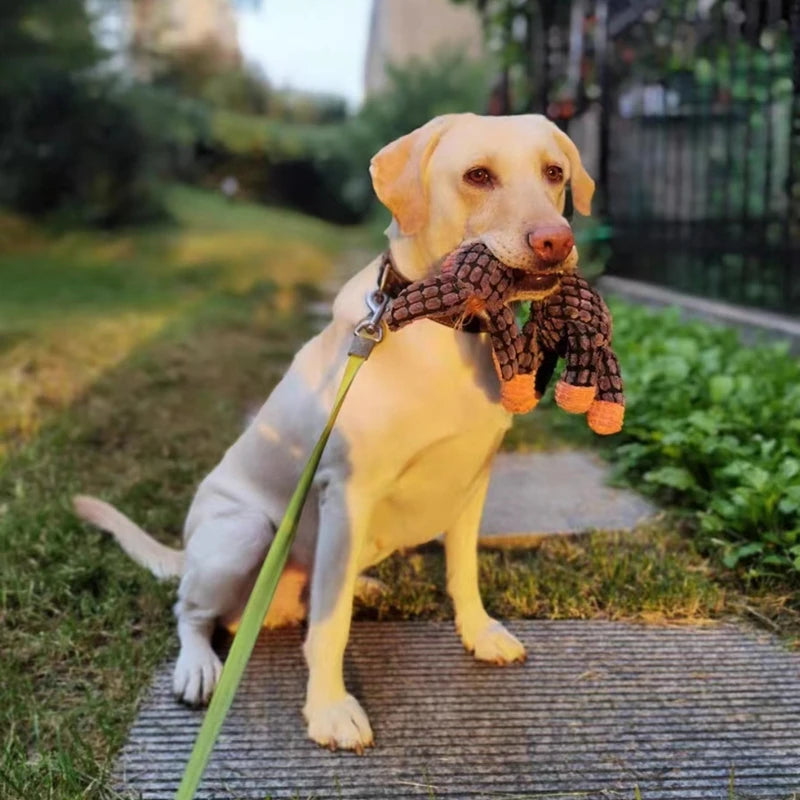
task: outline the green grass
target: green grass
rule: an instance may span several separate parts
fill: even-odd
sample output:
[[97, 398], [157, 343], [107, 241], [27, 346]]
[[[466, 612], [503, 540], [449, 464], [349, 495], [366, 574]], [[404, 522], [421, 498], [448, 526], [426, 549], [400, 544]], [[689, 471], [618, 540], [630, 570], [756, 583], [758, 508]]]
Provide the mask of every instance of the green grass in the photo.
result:
[[[0, 798], [112, 798], [108, 772], [154, 669], [175, 647], [171, 610], [175, 586], [160, 584], [130, 561], [108, 538], [79, 524], [69, 512], [69, 497], [78, 490], [99, 494], [117, 504], [166, 542], [178, 543], [182, 519], [196, 484], [240, 431], [246, 414], [264, 399], [311, 328], [303, 309], [318, 284], [373, 238], [359, 230], [345, 231], [289, 212], [221, 201], [216, 195], [176, 187], [166, 198], [176, 224], [112, 236], [86, 232], [48, 233], [17, 219], [0, 217], [0, 444]], [[488, 608], [499, 616], [698, 621], [736, 611], [757, 615], [783, 630], [797, 623], [787, 599], [775, 594], [747, 598], [723, 581], [671, 520], [630, 537], [604, 532], [587, 538], [547, 541], [536, 551], [488, 551], [481, 554], [481, 577]], [[451, 617], [440, 548], [431, 545], [408, 557], [393, 556], [374, 572], [391, 586], [387, 595], [357, 608], [363, 618]], [[520, 423], [513, 446], [528, 445], [566, 415], [552, 410]]]
[[7, 450], [0, 474], [0, 796], [26, 798], [111, 797], [106, 772], [131, 720], [135, 704], [155, 666], [173, 646], [171, 615], [174, 587], [157, 584], [100, 535], [78, 524], [69, 513], [68, 499], [77, 489], [99, 493], [125, 506], [140, 522], [176, 542], [193, 487], [240, 431], [246, 413], [264, 399], [297, 348], [311, 332], [301, 307], [314, 291], [310, 285], [329, 275], [348, 248], [360, 244], [359, 236], [283, 211], [228, 205], [209, 195], [177, 188], [168, 198], [179, 224], [114, 238], [88, 233], [49, 235], [15, 220], [4, 220], [5, 254], [0, 260], [2, 319], [6, 348], [0, 357], [0, 391], [5, 402], [0, 434]]
[[[545, 540], [534, 550], [487, 550], [480, 554], [480, 579], [482, 595], [489, 613], [504, 618], [586, 619], [590, 618], [633, 619], [656, 623], [689, 621], [701, 622], [725, 612], [728, 606], [725, 589], [715, 582], [710, 569], [685, 538], [660, 524], [631, 533], [599, 532], [587, 537], [557, 537]], [[437, 545], [428, 545], [409, 555], [393, 555], [371, 572], [388, 586], [386, 594], [358, 606], [361, 617], [380, 619], [413, 618], [452, 619], [453, 611], [444, 589], [445, 568], [443, 550]]]
[[0, 218], [0, 280], [4, 289], [0, 293], [0, 449], [29, 438], [51, 409], [60, 409], [80, 395], [98, 376], [127, 357], [129, 353], [180, 319], [191, 320], [211, 297], [247, 293], [264, 283], [282, 289], [302, 283], [312, 285], [331, 273], [331, 261], [346, 247], [360, 242], [364, 237], [288, 211], [222, 202], [216, 195], [175, 187], [166, 199], [176, 224], [139, 232], [110, 235], [82, 232], [49, 235], [17, 219]]

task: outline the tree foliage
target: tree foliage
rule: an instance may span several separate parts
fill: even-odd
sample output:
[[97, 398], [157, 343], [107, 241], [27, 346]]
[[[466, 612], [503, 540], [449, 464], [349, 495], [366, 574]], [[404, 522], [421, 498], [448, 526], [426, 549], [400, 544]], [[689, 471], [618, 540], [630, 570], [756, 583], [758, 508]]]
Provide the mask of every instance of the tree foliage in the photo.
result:
[[101, 55], [92, 32], [90, 18], [83, 0], [4, 0], [0, 7], [0, 89], [6, 94], [11, 90], [22, 90], [36, 82], [42, 75], [57, 72], [78, 72], [89, 69], [96, 65]]
[[0, 144], [0, 203], [30, 214], [60, 213], [80, 222], [109, 225], [152, 217], [159, 212], [151, 188], [150, 162], [147, 135], [129, 104], [104, 68], [104, 54], [96, 42], [89, 13], [83, 0], [5, 0], [0, 6]]
[[279, 120], [214, 111], [205, 151], [211, 166], [204, 171], [218, 180], [225, 174], [235, 174], [244, 192], [255, 199], [287, 203], [308, 212], [339, 222], [356, 222], [372, 209], [374, 199], [368, 169], [370, 158], [386, 143], [405, 134], [439, 114], [464, 111], [483, 112], [488, 94], [488, 72], [483, 64], [472, 62], [459, 53], [446, 51], [429, 61], [417, 61], [389, 68], [386, 89], [368, 98], [356, 116], [333, 124], [297, 124]]

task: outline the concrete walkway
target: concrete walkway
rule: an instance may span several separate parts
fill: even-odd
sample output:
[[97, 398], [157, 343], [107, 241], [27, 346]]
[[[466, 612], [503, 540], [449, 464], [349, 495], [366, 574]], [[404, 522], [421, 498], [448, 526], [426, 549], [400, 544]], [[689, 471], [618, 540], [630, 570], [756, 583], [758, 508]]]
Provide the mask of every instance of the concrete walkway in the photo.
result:
[[[369, 713], [378, 743], [365, 756], [327, 752], [306, 740], [301, 713], [305, 681], [300, 630], [270, 632], [260, 640], [197, 798], [220, 800], [280, 798], [366, 800], [381, 798], [504, 798], [632, 800], [637, 784], [643, 800], [788, 800], [800, 796], [800, 658], [785, 651], [774, 639], [738, 626], [655, 628], [605, 622], [515, 621], [508, 626], [527, 644], [529, 660], [523, 665], [501, 668], [480, 664], [464, 652], [449, 623], [355, 623], [346, 658], [347, 682]], [[143, 705], [118, 765], [119, 787], [144, 800], [172, 800], [203, 713], [179, 706], [170, 695], [171, 665], [163, 665]]]
[[499, 453], [496, 459], [481, 528], [483, 543], [489, 545], [517, 545], [536, 544], [544, 535], [586, 532], [592, 530], [627, 530], [655, 513], [655, 508], [636, 493], [626, 489], [614, 488], [607, 485], [610, 473], [609, 466], [593, 454], [580, 451], [565, 451], [549, 453]]

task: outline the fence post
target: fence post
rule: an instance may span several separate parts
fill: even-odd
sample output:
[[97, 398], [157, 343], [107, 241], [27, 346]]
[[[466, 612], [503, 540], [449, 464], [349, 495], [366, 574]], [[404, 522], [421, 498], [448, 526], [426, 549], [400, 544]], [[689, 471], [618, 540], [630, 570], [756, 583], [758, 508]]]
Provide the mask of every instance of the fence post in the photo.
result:
[[541, 47], [539, 87], [539, 100], [540, 106], [539, 113], [548, 115], [550, 102], [551, 76], [550, 71], [551, 67], [550, 28], [554, 18], [554, 8], [548, 3], [537, 3], [541, 37]]
[[599, 159], [599, 167], [598, 180], [600, 187], [598, 207], [598, 215], [605, 215], [608, 210], [608, 190], [609, 168], [611, 96], [608, 69], [608, 0], [597, 0], [595, 15], [596, 20], [595, 24], [594, 43], [598, 82], [600, 89]]
[[[793, 64], [792, 70], [793, 92], [791, 111], [787, 184], [787, 245], [791, 248], [793, 241], [800, 240], [800, 0], [793, 0], [790, 12], [790, 28], [792, 40]], [[800, 279], [795, 276], [795, 285], [800, 285]], [[799, 265], [793, 265], [795, 270], [800, 269]]]

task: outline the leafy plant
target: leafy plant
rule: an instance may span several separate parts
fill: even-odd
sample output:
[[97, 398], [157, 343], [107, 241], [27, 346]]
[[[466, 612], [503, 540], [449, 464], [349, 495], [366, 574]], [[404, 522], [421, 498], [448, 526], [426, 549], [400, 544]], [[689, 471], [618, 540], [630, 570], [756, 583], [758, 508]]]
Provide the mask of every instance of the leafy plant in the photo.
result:
[[620, 440], [608, 451], [623, 476], [659, 499], [693, 512], [702, 544], [719, 552], [726, 567], [743, 567], [751, 577], [777, 573], [800, 573], [800, 363], [789, 354], [786, 344], [769, 344], [750, 348], [740, 344], [737, 332], [700, 322], [685, 322], [674, 309], [658, 313], [620, 303], [612, 303], [615, 325], [615, 347], [622, 363], [626, 382], [626, 424]]

